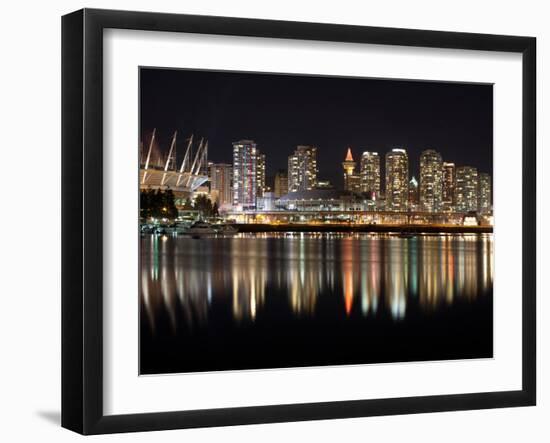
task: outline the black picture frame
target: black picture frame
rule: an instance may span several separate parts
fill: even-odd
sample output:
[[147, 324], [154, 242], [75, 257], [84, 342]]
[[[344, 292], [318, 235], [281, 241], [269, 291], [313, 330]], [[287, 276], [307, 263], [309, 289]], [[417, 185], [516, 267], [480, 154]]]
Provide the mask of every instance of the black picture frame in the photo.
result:
[[[83, 9], [64, 16], [62, 20], [62, 426], [82, 434], [94, 434], [341, 418], [536, 405], [536, 113], [536, 38], [525, 37], [386, 28], [158, 13]], [[103, 302], [102, 298], [103, 224], [103, 147], [103, 30], [108, 28], [291, 39], [510, 52], [522, 54], [523, 77], [522, 118], [522, 194], [522, 390], [509, 391], [313, 403], [117, 415], [103, 415]]]

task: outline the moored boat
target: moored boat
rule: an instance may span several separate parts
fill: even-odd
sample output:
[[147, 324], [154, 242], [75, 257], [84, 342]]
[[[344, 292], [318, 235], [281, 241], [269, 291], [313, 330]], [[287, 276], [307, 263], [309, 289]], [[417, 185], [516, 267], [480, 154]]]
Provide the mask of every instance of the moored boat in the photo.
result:
[[210, 224], [203, 221], [197, 221], [190, 226], [185, 232], [185, 233], [190, 235], [194, 238], [199, 238], [201, 237], [215, 234], [216, 232]]

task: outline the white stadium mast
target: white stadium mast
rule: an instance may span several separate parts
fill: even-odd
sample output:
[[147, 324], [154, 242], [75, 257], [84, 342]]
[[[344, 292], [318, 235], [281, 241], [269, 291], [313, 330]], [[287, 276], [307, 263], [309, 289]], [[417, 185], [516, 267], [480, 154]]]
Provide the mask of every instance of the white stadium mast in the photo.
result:
[[176, 193], [189, 195], [209, 179], [206, 173], [208, 146], [208, 141], [201, 140], [195, 154], [193, 156], [193, 134], [189, 137], [184, 157], [182, 162], [179, 168], [177, 168], [177, 130], [173, 134], [168, 154], [165, 161], [160, 162], [161, 156], [157, 153], [158, 159], [153, 158], [157, 150], [153, 149], [157, 135], [155, 127], [150, 141], [145, 162], [140, 165], [140, 189], [170, 189]]

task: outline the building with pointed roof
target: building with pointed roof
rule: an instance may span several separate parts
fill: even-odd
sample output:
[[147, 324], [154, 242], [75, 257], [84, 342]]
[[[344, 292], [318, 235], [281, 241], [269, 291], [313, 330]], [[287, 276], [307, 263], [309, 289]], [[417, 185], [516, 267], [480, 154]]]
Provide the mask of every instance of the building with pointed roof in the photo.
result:
[[360, 175], [356, 175], [355, 172], [356, 163], [353, 158], [352, 152], [349, 146], [347, 152], [344, 162], [342, 162], [342, 166], [344, 170], [344, 189], [347, 191], [357, 192], [361, 192], [361, 179]]

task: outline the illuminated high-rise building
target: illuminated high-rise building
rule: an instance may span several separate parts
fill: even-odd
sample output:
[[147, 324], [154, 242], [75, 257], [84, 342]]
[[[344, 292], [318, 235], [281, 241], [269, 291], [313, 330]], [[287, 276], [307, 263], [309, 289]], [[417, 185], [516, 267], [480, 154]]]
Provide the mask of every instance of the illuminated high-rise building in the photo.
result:
[[443, 208], [448, 210], [453, 208], [455, 201], [454, 201], [456, 181], [455, 164], [450, 162], [443, 162], [443, 187], [442, 198]]
[[257, 152], [256, 143], [251, 140], [241, 140], [233, 143], [233, 205], [243, 210], [255, 209], [256, 205], [257, 181]]
[[419, 197], [419, 186], [418, 182], [414, 176], [413, 176], [409, 182], [408, 189], [408, 206], [410, 210], [416, 210], [418, 209]]
[[478, 178], [478, 211], [486, 213], [492, 211], [492, 203], [491, 180], [491, 176], [487, 173], [479, 173]]
[[386, 154], [386, 174], [385, 179], [386, 191], [386, 210], [393, 211], [407, 211], [408, 189], [408, 155], [404, 149], [394, 149]]
[[353, 158], [351, 150], [351, 148], [348, 148], [346, 156], [344, 161], [342, 164], [344, 171], [345, 175], [350, 175], [354, 174], [356, 163]]
[[317, 168], [317, 148], [312, 146], [299, 145], [291, 156], [289, 156], [288, 163], [288, 192], [295, 192], [307, 190], [313, 190], [316, 186], [318, 169]]
[[275, 175], [274, 180], [274, 197], [278, 198], [288, 193], [288, 177], [287, 172], [283, 170], [279, 170]]
[[344, 189], [348, 191], [357, 192], [361, 192], [361, 177], [355, 174], [356, 163], [353, 158], [351, 148], [348, 148], [346, 157], [343, 163], [342, 161], [342, 166], [344, 170]]
[[256, 197], [262, 197], [266, 191], [266, 155], [258, 150], [256, 152], [257, 165], [256, 168], [256, 180], [257, 188]]
[[462, 212], [477, 211], [478, 207], [478, 172], [476, 168], [467, 166], [456, 167], [455, 203], [456, 211]]
[[362, 153], [360, 166], [361, 186], [362, 192], [370, 193], [373, 199], [379, 198], [380, 192], [380, 158], [377, 152], [369, 152], [367, 151]]
[[419, 191], [420, 207], [422, 211], [429, 212], [439, 212], [442, 208], [443, 177], [442, 158], [440, 154], [434, 150], [430, 149], [422, 152], [420, 158], [420, 186]]
[[232, 164], [212, 163], [209, 166], [211, 196], [213, 201], [217, 203], [219, 207], [231, 205], [233, 201], [232, 194]]

